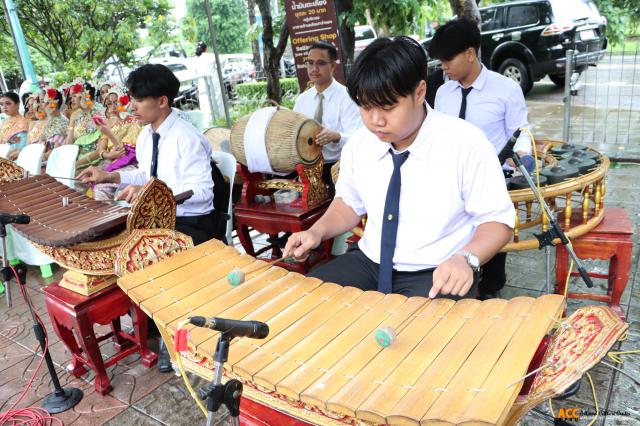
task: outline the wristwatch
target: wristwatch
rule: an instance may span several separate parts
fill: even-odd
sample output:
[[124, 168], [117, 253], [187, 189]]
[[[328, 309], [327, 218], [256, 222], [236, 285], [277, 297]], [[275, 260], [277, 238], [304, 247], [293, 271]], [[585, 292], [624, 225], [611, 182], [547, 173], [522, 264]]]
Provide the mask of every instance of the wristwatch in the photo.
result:
[[455, 253], [464, 257], [467, 263], [471, 269], [475, 272], [479, 272], [480, 270], [480, 262], [478, 257], [472, 253], [467, 251], [462, 250]]

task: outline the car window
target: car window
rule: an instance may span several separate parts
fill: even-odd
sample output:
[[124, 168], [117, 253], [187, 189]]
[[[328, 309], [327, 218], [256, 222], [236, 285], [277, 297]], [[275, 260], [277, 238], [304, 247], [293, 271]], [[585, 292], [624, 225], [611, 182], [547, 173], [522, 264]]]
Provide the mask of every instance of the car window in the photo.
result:
[[562, 22], [569, 22], [586, 18], [599, 18], [600, 14], [595, 4], [590, 0], [552, 0], [551, 3], [555, 20]]
[[499, 8], [495, 8], [480, 10], [481, 18], [481, 27], [482, 31], [490, 31], [500, 29], [502, 26], [502, 20], [503, 12], [504, 8], [500, 7]]
[[508, 13], [508, 26], [513, 28], [514, 27], [519, 27], [538, 23], [538, 15], [536, 6], [532, 5], [519, 5], [510, 7]]
[[187, 70], [187, 67], [183, 65], [179, 64], [168, 64], [167, 66], [172, 72], [183, 71]]
[[356, 31], [355, 38], [356, 41], [358, 41], [375, 38], [375, 34], [370, 28], [366, 28], [361, 30]]

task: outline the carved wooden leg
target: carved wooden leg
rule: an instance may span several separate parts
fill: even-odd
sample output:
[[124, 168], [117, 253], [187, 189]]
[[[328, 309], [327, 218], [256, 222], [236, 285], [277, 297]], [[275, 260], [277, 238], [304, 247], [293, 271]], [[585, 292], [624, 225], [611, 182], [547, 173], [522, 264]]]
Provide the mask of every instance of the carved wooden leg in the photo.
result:
[[77, 329], [81, 335], [80, 344], [89, 363], [92, 369], [96, 372], [96, 376], [94, 385], [97, 392], [103, 395], [109, 393], [112, 389], [104, 364], [96, 337], [94, 332], [93, 327], [85, 313], [79, 313], [76, 319], [77, 323]]
[[564, 294], [565, 288], [566, 279], [568, 274], [568, 253], [563, 245], [556, 245], [556, 294]]
[[252, 241], [250, 235], [248, 226], [243, 224], [237, 224], [237, 231], [238, 237], [246, 253], [254, 257], [255, 257], [255, 252]]
[[632, 244], [630, 240], [628, 241], [620, 242], [617, 248], [616, 255], [611, 259], [609, 277], [609, 288], [611, 295], [611, 300], [610, 304], [612, 309], [624, 320], [625, 316], [624, 312], [620, 306], [620, 301], [621, 297], [624, 292], [629, 279], [631, 267], [631, 258]]
[[143, 360], [143, 364], [147, 367], [151, 367], [157, 363], [157, 354], [149, 350], [147, 346], [147, 341], [148, 319], [145, 313], [136, 305], [132, 303], [130, 309], [130, 313], [133, 323], [135, 336], [139, 347], [140, 354]]
[[126, 339], [122, 337], [121, 332], [122, 334], [120, 318], [118, 317], [111, 321], [111, 328], [113, 333], [114, 345], [117, 351], [120, 351], [128, 346], [132, 343]]

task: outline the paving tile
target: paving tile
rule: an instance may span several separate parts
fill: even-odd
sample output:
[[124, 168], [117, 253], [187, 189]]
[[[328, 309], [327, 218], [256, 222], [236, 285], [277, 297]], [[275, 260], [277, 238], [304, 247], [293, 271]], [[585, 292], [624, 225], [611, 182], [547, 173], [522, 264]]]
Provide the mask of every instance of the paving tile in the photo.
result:
[[[189, 394], [184, 385], [181, 378], [173, 376], [170, 380], [164, 383], [153, 392], [133, 404], [135, 408], [148, 415], [166, 424], [175, 425], [200, 424], [206, 421], [205, 417]], [[196, 389], [206, 383], [203, 379], [191, 377], [191, 385]], [[222, 411], [217, 417], [218, 421], [224, 419], [225, 415]]]
[[103, 424], [106, 426], [164, 426], [166, 423], [161, 422], [147, 415], [132, 407], [130, 407], [123, 411], [116, 416]]

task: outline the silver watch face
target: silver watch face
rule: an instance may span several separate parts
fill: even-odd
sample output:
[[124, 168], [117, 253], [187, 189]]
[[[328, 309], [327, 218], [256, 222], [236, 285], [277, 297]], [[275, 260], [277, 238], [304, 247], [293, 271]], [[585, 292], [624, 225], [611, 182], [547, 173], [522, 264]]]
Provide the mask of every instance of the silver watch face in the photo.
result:
[[478, 257], [470, 253], [469, 253], [467, 257], [468, 262], [470, 266], [474, 269], [476, 269], [480, 267], [480, 263]]

